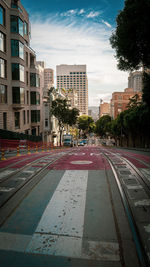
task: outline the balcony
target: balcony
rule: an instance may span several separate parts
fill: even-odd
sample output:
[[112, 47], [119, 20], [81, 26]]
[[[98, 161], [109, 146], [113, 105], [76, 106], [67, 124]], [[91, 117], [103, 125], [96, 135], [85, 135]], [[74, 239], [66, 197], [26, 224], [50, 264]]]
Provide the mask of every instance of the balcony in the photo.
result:
[[25, 107], [24, 104], [20, 104], [16, 103], [17, 104], [12, 104], [12, 106], [13, 110], [17, 110], [15, 111], [23, 109]]

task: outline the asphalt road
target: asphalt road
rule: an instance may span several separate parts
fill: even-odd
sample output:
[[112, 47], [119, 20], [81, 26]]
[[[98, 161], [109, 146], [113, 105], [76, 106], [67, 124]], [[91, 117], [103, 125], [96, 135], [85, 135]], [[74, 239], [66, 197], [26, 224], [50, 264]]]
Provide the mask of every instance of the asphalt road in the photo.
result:
[[[45, 153], [51, 163], [44, 174], [39, 174], [39, 179], [36, 184], [28, 189], [23, 198], [17, 201], [15, 207], [0, 227], [0, 266], [5, 267], [9, 266], [14, 267], [34, 266], [39, 267], [47, 266], [56, 267], [119, 267], [123, 266], [130, 267], [136, 267], [140, 266], [135, 245], [127, 217], [113, 172], [106, 158], [103, 154], [105, 149], [93, 146], [81, 147]], [[147, 170], [148, 173], [150, 161], [150, 153], [140, 153], [133, 151], [114, 150], [115, 153], [123, 154], [135, 164], [138, 169]], [[13, 158], [7, 164], [18, 163], [17, 167], [12, 167], [17, 169], [21, 166], [29, 163], [30, 159], [20, 166], [19, 163], [20, 157], [17, 162]], [[32, 165], [32, 173], [33, 168], [40, 168], [43, 162]], [[4, 194], [4, 186], [0, 186], [0, 195]], [[5, 166], [0, 163], [1, 170]], [[16, 180], [24, 176], [16, 176]], [[45, 155], [41, 153], [38, 158]], [[6, 187], [11, 187], [8, 182]], [[57, 156], [61, 153], [61, 157], [55, 157]], [[134, 160], [139, 158], [139, 162]], [[3, 170], [0, 177], [2, 177]]]

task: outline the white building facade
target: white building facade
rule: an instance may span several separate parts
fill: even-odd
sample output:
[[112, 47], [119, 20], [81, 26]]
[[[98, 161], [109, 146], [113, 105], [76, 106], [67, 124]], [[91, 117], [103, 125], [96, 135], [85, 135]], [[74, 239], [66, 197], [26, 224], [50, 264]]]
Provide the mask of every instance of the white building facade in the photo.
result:
[[78, 103], [76, 107], [79, 109], [80, 113], [80, 115], [88, 115], [88, 83], [87, 74], [86, 65], [63, 65], [65, 64], [56, 66], [56, 74], [57, 80], [56, 82], [58, 91], [60, 91], [63, 89], [65, 89], [67, 91], [72, 90], [76, 90], [77, 94], [77, 101]]

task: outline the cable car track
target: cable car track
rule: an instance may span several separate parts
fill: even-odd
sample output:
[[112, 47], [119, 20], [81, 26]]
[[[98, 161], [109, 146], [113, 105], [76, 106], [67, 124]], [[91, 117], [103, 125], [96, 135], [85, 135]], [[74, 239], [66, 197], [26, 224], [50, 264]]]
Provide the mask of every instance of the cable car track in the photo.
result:
[[146, 218], [146, 220], [141, 222], [141, 211], [143, 217], [144, 210], [148, 215], [150, 211], [150, 187], [146, 177], [127, 159], [117, 154], [105, 150], [103, 153], [104, 156], [108, 161], [110, 165], [116, 181], [121, 198], [128, 220], [132, 234], [140, 264], [142, 267], [149, 266], [150, 262], [149, 255], [149, 233], [144, 229], [149, 225], [150, 217]]
[[49, 172], [49, 166], [64, 156], [64, 152], [60, 152], [60, 153], [53, 155], [50, 154], [38, 159], [39, 160], [34, 161], [22, 168], [16, 173], [13, 173], [10, 177], [10, 174], [5, 180], [1, 181], [0, 186], [0, 208], [1, 214], [0, 221], [0, 225], [2, 225], [7, 218], [12, 212], [29, 191]]

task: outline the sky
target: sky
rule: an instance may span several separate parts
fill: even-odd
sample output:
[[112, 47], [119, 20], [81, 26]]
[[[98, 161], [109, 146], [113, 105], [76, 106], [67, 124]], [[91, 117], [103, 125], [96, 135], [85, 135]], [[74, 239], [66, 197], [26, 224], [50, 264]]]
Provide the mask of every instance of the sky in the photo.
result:
[[89, 106], [99, 106], [101, 98], [105, 102], [109, 102], [113, 92], [122, 91], [128, 86], [128, 77], [129, 73], [117, 70], [117, 61], [115, 57], [115, 52], [111, 47], [109, 39], [116, 26], [116, 17], [121, 9], [122, 10], [124, 6], [124, 0], [78, 0], [74, 1], [68, 0], [21, 0], [22, 4], [28, 13], [31, 24], [31, 48], [36, 51], [37, 60], [41, 61], [45, 61], [47, 68], [53, 68], [55, 73], [55, 87], [56, 85], [56, 65], [65, 64], [78, 64], [87, 64], [87, 66], [89, 101]]

